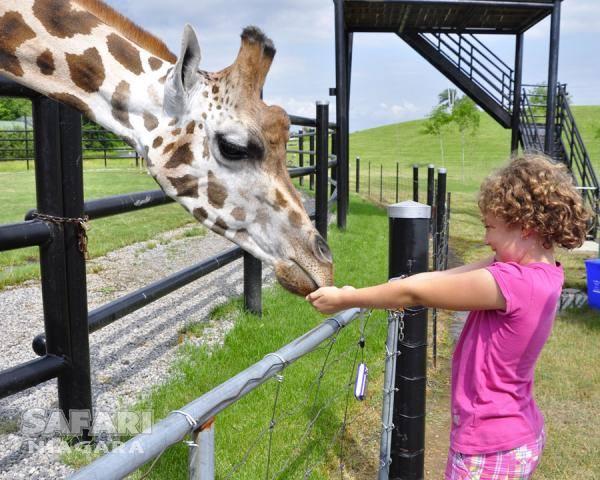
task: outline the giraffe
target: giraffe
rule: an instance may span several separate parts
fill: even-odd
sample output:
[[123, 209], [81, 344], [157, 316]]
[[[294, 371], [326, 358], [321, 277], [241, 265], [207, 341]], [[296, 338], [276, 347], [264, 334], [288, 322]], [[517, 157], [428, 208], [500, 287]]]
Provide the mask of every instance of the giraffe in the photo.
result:
[[241, 47], [233, 64], [216, 73], [200, 70], [201, 53], [195, 30], [189, 24], [184, 27], [180, 56], [176, 57], [161, 40], [141, 28], [99, 0], [0, 0], [0, 74], [80, 111], [90, 119], [120, 136], [145, 158], [149, 172], [168, 196], [172, 197], [205, 226], [232, 241], [261, 260], [272, 265], [279, 283], [293, 294], [304, 295], [333, 281], [333, 263], [329, 247], [313, 226], [287, 173], [285, 148], [289, 137], [289, 118], [282, 108], [265, 104], [259, 96], [275, 54], [274, 43], [255, 27], [246, 27], [241, 34]]

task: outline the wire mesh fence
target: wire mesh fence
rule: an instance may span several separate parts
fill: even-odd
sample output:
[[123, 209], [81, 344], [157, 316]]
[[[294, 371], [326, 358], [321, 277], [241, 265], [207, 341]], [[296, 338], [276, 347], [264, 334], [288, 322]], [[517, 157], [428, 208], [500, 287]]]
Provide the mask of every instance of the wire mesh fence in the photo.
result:
[[[208, 415], [215, 418], [215, 478], [265, 479], [346, 478], [371, 478], [377, 473], [379, 441], [381, 434], [381, 373], [385, 365], [386, 356], [383, 347], [386, 332], [382, 312], [372, 314], [364, 312], [355, 321], [344, 319], [324, 322], [334, 332], [308, 354], [290, 353], [310, 340], [317, 327], [276, 352], [266, 355], [262, 363], [269, 359], [271, 366], [245, 376], [242, 384], [238, 383], [234, 393], [208, 398], [219, 386], [174, 414], [187, 412], [200, 422]], [[143, 468], [136, 478], [187, 478], [186, 445], [178, 440], [170, 449], [163, 435], [158, 461]], [[360, 402], [355, 395], [356, 372], [358, 364], [368, 364], [373, 381], [365, 400]], [[103, 459], [104, 463], [94, 468], [94, 464], [78, 473], [74, 478], [92, 478], [96, 472], [102, 472], [102, 478], [120, 478]], [[139, 460], [115, 453], [112, 458], [130, 471], [131, 462]], [[306, 375], [306, 361], [319, 366]], [[194, 415], [195, 402], [206, 414]], [[168, 415], [175, 422], [182, 415]], [[147, 443], [139, 449], [146, 450]]]

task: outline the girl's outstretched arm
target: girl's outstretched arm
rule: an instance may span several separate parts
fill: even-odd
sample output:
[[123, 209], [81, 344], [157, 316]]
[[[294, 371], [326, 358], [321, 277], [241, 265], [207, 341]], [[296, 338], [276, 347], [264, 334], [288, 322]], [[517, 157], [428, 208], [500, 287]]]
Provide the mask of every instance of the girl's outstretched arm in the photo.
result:
[[440, 308], [451, 310], [485, 310], [498, 309], [503, 310], [507, 307], [505, 300], [495, 280], [490, 272], [484, 268], [479, 268], [450, 275], [439, 275], [428, 278], [421, 278], [417, 275], [379, 285], [359, 289], [328, 287], [320, 288], [306, 297], [316, 309], [322, 313], [329, 314], [352, 307], [371, 308], [385, 308], [396, 309], [419, 305], [427, 307]]

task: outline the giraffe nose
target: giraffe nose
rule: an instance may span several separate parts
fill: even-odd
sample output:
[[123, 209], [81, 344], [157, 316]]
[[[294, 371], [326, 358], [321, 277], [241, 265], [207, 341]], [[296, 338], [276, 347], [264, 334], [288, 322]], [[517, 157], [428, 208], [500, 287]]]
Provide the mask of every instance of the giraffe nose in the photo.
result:
[[333, 263], [332, 255], [328, 245], [325, 241], [320, 234], [317, 233], [313, 236], [312, 247], [313, 252], [318, 259], [324, 263]]

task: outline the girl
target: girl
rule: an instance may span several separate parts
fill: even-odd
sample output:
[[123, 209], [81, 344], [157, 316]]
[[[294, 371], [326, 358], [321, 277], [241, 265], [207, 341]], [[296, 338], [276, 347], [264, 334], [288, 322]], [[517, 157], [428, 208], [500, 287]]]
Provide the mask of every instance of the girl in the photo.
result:
[[545, 442], [544, 419], [533, 398], [533, 383], [535, 363], [550, 333], [564, 279], [563, 268], [554, 259], [554, 245], [573, 249], [584, 242], [589, 216], [566, 168], [540, 155], [528, 155], [514, 160], [483, 182], [478, 202], [485, 228], [485, 242], [495, 254], [490, 258], [446, 271], [420, 273], [404, 279], [362, 289], [327, 287], [321, 288], [305, 297], [321, 313], [332, 313], [352, 307], [397, 309], [418, 305], [453, 310], [470, 310], [469, 315], [453, 355], [452, 366], [451, 427], [449, 455], [445, 475], [446, 480], [480, 479], [493, 480], [529, 479], [536, 468]]

